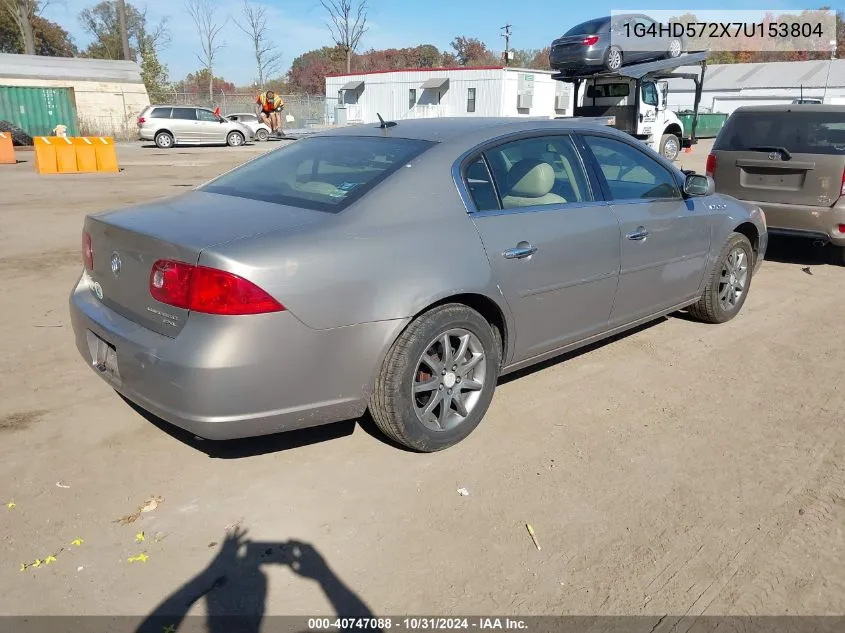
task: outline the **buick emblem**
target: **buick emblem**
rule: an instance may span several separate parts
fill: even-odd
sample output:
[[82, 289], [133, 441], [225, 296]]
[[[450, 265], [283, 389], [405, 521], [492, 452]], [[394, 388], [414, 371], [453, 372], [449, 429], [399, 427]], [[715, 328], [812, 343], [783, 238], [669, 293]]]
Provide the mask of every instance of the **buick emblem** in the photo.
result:
[[112, 254], [111, 261], [111, 270], [114, 275], [117, 276], [119, 275], [121, 268], [121, 260], [119, 254], [116, 252]]
[[770, 160], [777, 160], [780, 158], [780, 154], [777, 152], [773, 152], [769, 153], [768, 158]]

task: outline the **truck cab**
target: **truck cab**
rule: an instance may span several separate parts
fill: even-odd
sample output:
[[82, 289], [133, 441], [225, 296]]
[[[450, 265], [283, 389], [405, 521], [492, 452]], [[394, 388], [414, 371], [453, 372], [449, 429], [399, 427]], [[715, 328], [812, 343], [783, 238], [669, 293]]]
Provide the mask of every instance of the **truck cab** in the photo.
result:
[[[552, 76], [557, 80], [571, 83], [574, 88], [575, 101], [574, 116], [579, 117], [606, 118], [609, 125], [626, 132], [645, 143], [669, 160], [675, 160], [683, 147], [690, 147], [696, 143], [695, 132], [708, 51], [701, 51], [674, 58], [624, 66], [615, 71], [598, 71], [586, 69], [581, 74], [561, 73]], [[688, 79], [695, 83], [694, 114], [691, 129], [687, 130], [676, 114], [668, 108], [669, 85], [667, 79]], [[678, 71], [681, 67], [697, 65], [701, 68], [698, 73]]]
[[624, 131], [641, 140], [670, 160], [674, 160], [680, 154], [682, 139], [686, 137], [682, 121], [667, 107], [668, 91], [668, 82], [647, 80], [640, 81], [620, 76], [616, 77], [598, 77], [585, 79], [575, 109], [575, 116], [611, 116], [615, 118], [615, 127]]

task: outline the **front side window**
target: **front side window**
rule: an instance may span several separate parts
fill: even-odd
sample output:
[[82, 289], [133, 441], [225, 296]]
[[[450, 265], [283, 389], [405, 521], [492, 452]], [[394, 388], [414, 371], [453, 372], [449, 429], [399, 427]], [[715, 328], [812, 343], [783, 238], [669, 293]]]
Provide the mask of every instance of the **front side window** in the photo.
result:
[[472, 113], [476, 111], [476, 88], [468, 88], [467, 93], [467, 112]]
[[664, 166], [641, 151], [624, 142], [606, 137], [592, 136], [585, 136], [584, 140], [595, 158], [606, 181], [613, 200], [672, 199], [681, 197], [677, 184], [671, 173]]
[[208, 192], [330, 212], [338, 212], [364, 195], [384, 179], [435, 144], [429, 141], [395, 138], [373, 137], [344, 137], [332, 136], [307, 138], [270, 153], [220, 177], [200, 189]]
[[657, 90], [654, 83], [647, 82], [647, 83], [642, 84], [641, 90], [642, 100], [646, 105], [655, 106], [655, 108], [658, 104]]
[[197, 112], [197, 117], [199, 121], [212, 122], [217, 122], [218, 118], [210, 111], [202, 109], [198, 109]]
[[474, 182], [470, 169], [466, 171], [466, 182], [478, 209], [495, 208], [490, 201], [491, 192], [498, 193], [497, 205], [504, 209], [586, 202], [594, 199], [584, 167], [570, 137], [565, 135], [550, 135], [522, 139], [503, 144], [485, 151], [484, 155], [489, 166], [495, 186], [485, 184], [481, 176], [487, 171], [473, 165], [476, 176]]
[[172, 119], [191, 120], [197, 120], [196, 108], [173, 108], [172, 115]]

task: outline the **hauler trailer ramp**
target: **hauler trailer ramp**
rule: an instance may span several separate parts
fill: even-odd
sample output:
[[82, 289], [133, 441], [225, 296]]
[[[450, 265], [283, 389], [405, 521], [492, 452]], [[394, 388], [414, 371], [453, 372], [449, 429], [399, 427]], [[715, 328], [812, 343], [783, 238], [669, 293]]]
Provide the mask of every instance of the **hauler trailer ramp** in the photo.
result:
[[[561, 73], [553, 75], [554, 79], [574, 84], [574, 117], [611, 117], [611, 125], [636, 137], [670, 160], [676, 159], [682, 147], [690, 147], [698, 142], [695, 135], [708, 51], [685, 54], [679, 57], [624, 66], [616, 71], [593, 71], [573, 74]], [[683, 124], [676, 114], [668, 109], [669, 79], [675, 78], [693, 80], [695, 87], [695, 94], [691, 130], [685, 130]], [[678, 67], [695, 65], [701, 67], [698, 72], [678, 72]]]

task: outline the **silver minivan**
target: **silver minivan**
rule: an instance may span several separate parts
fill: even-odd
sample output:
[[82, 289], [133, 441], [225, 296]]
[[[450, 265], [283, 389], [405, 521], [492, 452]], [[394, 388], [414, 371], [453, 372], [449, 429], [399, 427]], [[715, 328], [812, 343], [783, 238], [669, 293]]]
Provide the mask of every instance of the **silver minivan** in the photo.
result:
[[208, 108], [189, 106], [151, 105], [144, 109], [138, 117], [139, 136], [141, 140], [154, 141], [159, 148], [166, 149], [178, 145], [225, 144], [234, 147], [240, 146], [254, 139], [254, 133], [246, 126], [236, 121], [232, 121], [217, 115]]

